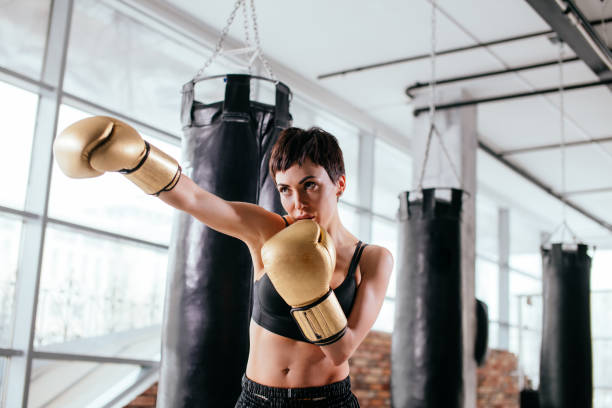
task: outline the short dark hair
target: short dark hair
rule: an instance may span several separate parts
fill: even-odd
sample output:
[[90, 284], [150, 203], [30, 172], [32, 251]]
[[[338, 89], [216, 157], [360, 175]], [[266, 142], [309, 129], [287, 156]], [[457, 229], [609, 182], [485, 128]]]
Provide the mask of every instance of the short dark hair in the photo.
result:
[[281, 171], [285, 171], [295, 164], [302, 165], [306, 159], [310, 159], [314, 164], [322, 166], [326, 171], [333, 182], [337, 182], [340, 177], [345, 174], [343, 155], [336, 138], [331, 134], [317, 127], [313, 127], [307, 130], [295, 127], [291, 127], [282, 131], [272, 150], [269, 162], [269, 171], [270, 175], [274, 180], [276, 172]]

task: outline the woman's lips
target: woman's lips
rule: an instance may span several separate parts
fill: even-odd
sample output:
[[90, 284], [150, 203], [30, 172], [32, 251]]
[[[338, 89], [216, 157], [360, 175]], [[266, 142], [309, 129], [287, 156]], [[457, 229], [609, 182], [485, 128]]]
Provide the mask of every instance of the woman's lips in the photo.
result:
[[311, 215], [302, 215], [295, 218], [298, 220], [308, 219], [312, 219], [315, 217]]

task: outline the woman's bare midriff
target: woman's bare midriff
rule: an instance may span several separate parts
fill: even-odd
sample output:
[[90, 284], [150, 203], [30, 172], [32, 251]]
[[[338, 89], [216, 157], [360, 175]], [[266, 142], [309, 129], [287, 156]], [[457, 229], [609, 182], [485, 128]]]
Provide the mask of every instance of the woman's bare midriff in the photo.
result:
[[246, 372], [247, 378], [258, 383], [271, 387], [296, 388], [320, 386], [343, 380], [349, 373], [349, 366], [348, 361], [336, 367], [331, 360], [321, 351], [320, 347], [304, 342], [293, 340], [273, 333], [250, 321], [250, 352]]

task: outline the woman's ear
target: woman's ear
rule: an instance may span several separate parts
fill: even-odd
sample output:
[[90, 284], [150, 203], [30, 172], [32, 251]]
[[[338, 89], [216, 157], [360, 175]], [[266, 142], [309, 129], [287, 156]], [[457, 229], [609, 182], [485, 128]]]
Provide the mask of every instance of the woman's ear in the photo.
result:
[[338, 179], [336, 183], [337, 188], [337, 192], [336, 195], [339, 200], [340, 197], [344, 192], [346, 188], [346, 177], [345, 175], [341, 175]]

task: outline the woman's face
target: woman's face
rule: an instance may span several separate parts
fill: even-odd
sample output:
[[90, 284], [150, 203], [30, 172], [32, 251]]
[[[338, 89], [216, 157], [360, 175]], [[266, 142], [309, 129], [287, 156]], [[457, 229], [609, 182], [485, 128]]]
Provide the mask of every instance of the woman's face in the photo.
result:
[[301, 165], [295, 164], [285, 171], [280, 171], [275, 174], [275, 179], [283, 207], [290, 216], [296, 219], [312, 218], [321, 225], [327, 226], [337, 209], [337, 200], [344, 190], [345, 186], [345, 175], [341, 176], [336, 183], [331, 180], [327, 172], [322, 166], [314, 164], [308, 159]]

